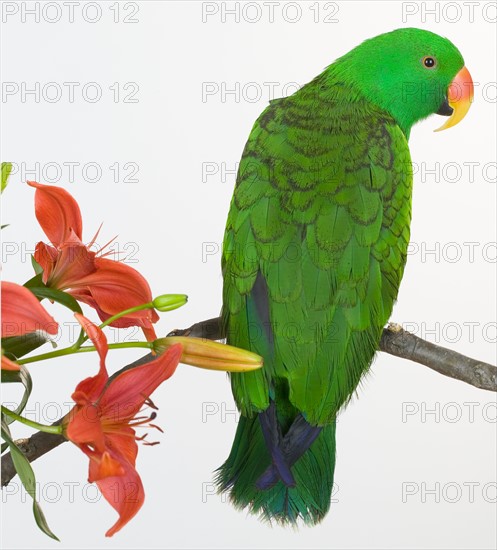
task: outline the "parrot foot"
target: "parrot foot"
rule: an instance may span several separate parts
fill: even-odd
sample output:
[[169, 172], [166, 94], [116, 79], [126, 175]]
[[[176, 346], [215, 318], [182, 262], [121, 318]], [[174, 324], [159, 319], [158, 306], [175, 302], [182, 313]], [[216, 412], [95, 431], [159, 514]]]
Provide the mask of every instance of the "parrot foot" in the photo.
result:
[[[288, 487], [295, 487], [295, 481], [293, 475], [282, 450], [282, 437], [281, 428], [278, 421], [276, 413], [276, 407], [274, 401], [271, 401], [269, 407], [263, 412], [259, 414], [259, 420], [266, 445], [270, 453], [272, 461], [272, 465], [270, 468], [274, 469], [274, 473], [276, 480], [280, 480]], [[264, 489], [265, 487], [259, 486], [260, 478], [256, 484], [259, 489]]]
[[[322, 428], [317, 426], [310, 425], [301, 414], [299, 414], [282, 440], [280, 446], [280, 450], [283, 454], [285, 464], [290, 467], [294, 465], [301, 456], [307, 451], [318, 436]], [[286, 484], [284, 479], [281, 476], [273, 460], [273, 464], [269, 466], [256, 482], [257, 488], [263, 490], [268, 489], [275, 485], [280, 479]]]

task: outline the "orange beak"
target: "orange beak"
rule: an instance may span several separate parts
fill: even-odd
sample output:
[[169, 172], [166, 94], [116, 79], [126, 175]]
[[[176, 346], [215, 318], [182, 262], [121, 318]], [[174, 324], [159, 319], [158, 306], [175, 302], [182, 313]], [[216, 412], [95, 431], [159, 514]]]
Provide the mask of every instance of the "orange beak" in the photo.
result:
[[468, 112], [473, 100], [474, 92], [474, 85], [470, 74], [467, 68], [463, 67], [457, 74], [449, 86], [447, 96], [448, 105], [452, 108], [452, 113], [447, 121], [439, 128], [434, 131], [440, 131], [454, 126], [462, 120]]

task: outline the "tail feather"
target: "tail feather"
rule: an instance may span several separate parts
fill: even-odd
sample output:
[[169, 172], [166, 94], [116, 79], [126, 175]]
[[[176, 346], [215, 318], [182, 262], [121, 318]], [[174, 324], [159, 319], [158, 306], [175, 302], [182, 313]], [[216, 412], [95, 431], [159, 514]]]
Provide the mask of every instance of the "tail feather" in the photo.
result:
[[257, 488], [256, 482], [272, 464], [270, 453], [267, 449], [258, 416], [251, 417], [241, 416], [231, 452], [225, 463], [217, 470], [216, 481], [219, 492], [227, 492], [232, 503], [239, 509], [248, 508], [250, 512], [260, 516], [269, 522], [274, 521], [284, 524], [295, 524], [299, 519], [309, 524], [315, 524], [322, 520], [328, 511], [330, 506], [335, 460], [335, 423], [324, 427], [309, 448], [297, 461], [291, 469], [296, 483], [294, 487], [288, 487], [281, 480], [268, 489], [262, 490]]

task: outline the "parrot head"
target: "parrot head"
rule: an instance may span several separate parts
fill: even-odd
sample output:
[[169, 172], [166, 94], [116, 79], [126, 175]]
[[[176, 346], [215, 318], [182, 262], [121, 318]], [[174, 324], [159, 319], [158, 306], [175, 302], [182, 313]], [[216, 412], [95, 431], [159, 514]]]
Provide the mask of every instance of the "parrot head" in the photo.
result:
[[432, 114], [437, 114], [450, 117], [437, 131], [454, 126], [463, 119], [470, 107], [473, 97], [473, 82], [459, 50], [447, 39], [428, 31], [414, 28], [403, 28], [368, 39], [340, 59], [329, 68], [335, 67], [339, 75], [355, 85], [359, 92], [391, 114], [396, 120], [404, 131], [408, 134], [412, 125]]

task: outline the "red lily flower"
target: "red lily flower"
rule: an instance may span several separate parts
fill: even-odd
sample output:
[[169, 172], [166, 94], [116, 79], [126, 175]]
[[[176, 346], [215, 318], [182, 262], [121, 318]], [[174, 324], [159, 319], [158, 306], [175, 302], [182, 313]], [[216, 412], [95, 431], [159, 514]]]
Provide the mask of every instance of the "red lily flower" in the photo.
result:
[[[27, 288], [11, 282], [1, 282], [1, 334], [2, 338], [15, 336], [19, 336], [36, 331], [42, 331], [52, 335], [57, 334], [58, 328], [58, 324], [48, 313], [43, 307], [33, 293]], [[19, 370], [19, 365], [2, 355], [1, 362], [1, 366], [2, 370]]]
[[86, 379], [79, 383], [72, 396], [76, 405], [66, 418], [64, 425], [64, 432], [67, 438], [78, 446], [90, 458], [88, 482], [96, 483], [105, 498], [119, 514], [119, 520], [107, 531], [106, 536], [112, 536], [137, 514], [144, 501], [144, 489], [140, 478], [135, 468], [135, 463], [138, 449], [136, 441], [144, 438], [137, 438], [134, 428], [141, 425], [155, 426], [149, 422], [155, 418], [155, 412], [150, 417], [136, 416], [145, 403], [153, 407], [149, 397], [157, 387], [174, 373], [181, 356], [182, 345], [174, 345], [150, 363], [124, 371], [114, 377], [109, 378], [105, 364], [105, 360], [108, 348], [106, 338], [101, 329], [83, 316], [76, 313], [76, 317], [97, 349], [100, 357], [100, 369], [97, 375]]
[[[78, 300], [94, 308], [103, 321], [120, 312], [152, 301], [151, 290], [145, 278], [137, 271], [128, 265], [105, 258], [104, 247], [96, 252], [91, 249], [99, 232], [86, 246], [82, 241], [82, 219], [79, 207], [74, 198], [64, 189], [54, 186], [43, 185], [31, 181], [27, 183], [36, 189], [35, 198], [35, 214], [42, 228], [53, 246], [41, 242], [37, 244], [34, 257], [43, 270], [43, 282], [50, 287], [66, 291]], [[154, 309], [147, 309], [132, 313], [111, 323], [115, 327], [141, 326], [148, 341], [157, 339], [153, 325], [160, 318]]]

